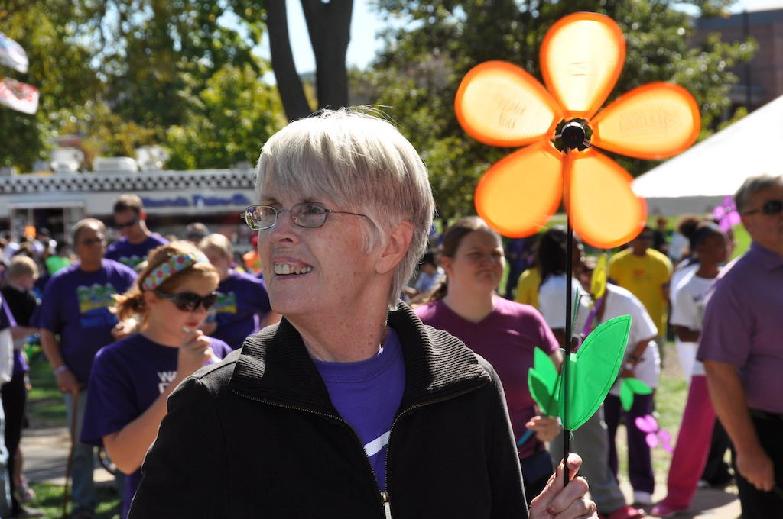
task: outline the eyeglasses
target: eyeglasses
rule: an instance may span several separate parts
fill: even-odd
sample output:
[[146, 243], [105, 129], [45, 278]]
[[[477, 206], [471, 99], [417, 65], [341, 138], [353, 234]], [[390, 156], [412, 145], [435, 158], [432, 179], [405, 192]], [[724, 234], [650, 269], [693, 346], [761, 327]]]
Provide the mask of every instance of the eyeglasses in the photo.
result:
[[179, 310], [187, 312], [196, 311], [201, 306], [204, 310], [208, 310], [217, 302], [217, 293], [215, 292], [202, 296], [192, 292], [182, 292], [168, 293], [156, 289], [155, 294], [160, 297], [171, 301]]
[[742, 213], [746, 215], [760, 212], [766, 215], [775, 215], [780, 214], [783, 210], [783, 200], [768, 200], [759, 208], [746, 211]]
[[125, 223], [115, 223], [114, 226], [115, 228], [120, 229], [131, 227], [137, 224], [138, 222], [138, 218], [134, 218], [129, 221]]
[[102, 243], [105, 241], [105, 237], [99, 235], [99, 236], [92, 238], [86, 238], [80, 241], [80, 244], [84, 246], [88, 246], [88, 247], [98, 243]]
[[292, 223], [303, 228], [318, 228], [324, 225], [329, 215], [333, 213], [360, 216], [370, 219], [367, 215], [345, 211], [331, 210], [316, 202], [301, 202], [288, 210], [272, 206], [262, 205], [250, 205], [241, 215], [248, 226], [254, 230], [264, 230], [271, 229], [276, 226], [279, 214], [289, 211]]

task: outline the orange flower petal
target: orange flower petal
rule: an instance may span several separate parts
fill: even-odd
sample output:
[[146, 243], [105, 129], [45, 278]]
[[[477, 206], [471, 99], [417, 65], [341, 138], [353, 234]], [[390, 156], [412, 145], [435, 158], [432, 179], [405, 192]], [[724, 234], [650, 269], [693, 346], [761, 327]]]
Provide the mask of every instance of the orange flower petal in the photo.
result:
[[581, 117], [588, 118], [594, 114], [608, 96], [615, 84], [621, 72], [625, 57], [625, 42], [619, 26], [612, 20], [604, 15], [582, 12], [564, 17], [555, 23], [547, 33], [542, 43], [540, 58], [542, 73], [547, 88], [566, 110], [569, 117]]
[[592, 143], [603, 149], [643, 159], [663, 159], [684, 151], [697, 139], [700, 129], [700, 116], [698, 107], [692, 95], [682, 87], [668, 83], [650, 83], [637, 88], [620, 97], [597, 115], [590, 124], [593, 130]]
[[480, 180], [475, 193], [475, 203], [478, 214], [491, 226], [503, 235], [511, 237], [529, 236], [539, 231], [559, 205], [562, 191], [562, 166], [561, 155], [550, 146], [548, 142], [543, 142], [510, 154], [493, 165]]
[[635, 237], [645, 224], [647, 211], [645, 202], [634, 194], [631, 189], [632, 176], [611, 159], [592, 149], [582, 153], [569, 153], [565, 160], [565, 173], [568, 184], [568, 206], [572, 224], [576, 233], [586, 242], [595, 247], [606, 249], [622, 245]]
[[461, 83], [455, 98], [455, 108], [457, 119], [466, 132], [479, 141], [492, 145], [505, 147], [525, 145], [544, 136], [562, 116], [561, 110], [551, 96], [535, 78], [519, 67], [507, 62], [499, 61], [489, 61], [477, 65], [466, 74]]

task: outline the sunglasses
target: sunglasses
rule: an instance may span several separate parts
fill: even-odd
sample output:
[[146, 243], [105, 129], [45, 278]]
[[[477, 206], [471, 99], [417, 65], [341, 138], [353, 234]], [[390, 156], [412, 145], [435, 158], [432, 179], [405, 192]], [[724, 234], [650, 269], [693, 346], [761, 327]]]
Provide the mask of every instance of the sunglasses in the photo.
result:
[[118, 229], [121, 229], [130, 227], [136, 225], [138, 222], [138, 218], [133, 218], [133, 219], [127, 222], [123, 223], [116, 223], [115, 221], [114, 227]]
[[761, 212], [765, 215], [775, 215], [780, 214], [783, 210], [783, 200], [768, 200], [760, 208], [744, 211], [745, 215]]
[[102, 243], [105, 241], [105, 237], [101, 236], [96, 237], [92, 238], [87, 238], [80, 241], [81, 245], [86, 246], [91, 246], [95, 244]]
[[158, 290], [154, 291], [157, 296], [171, 301], [179, 310], [188, 312], [195, 311], [201, 306], [208, 311], [216, 302], [218, 293], [214, 292], [204, 296], [191, 292], [181, 292], [169, 293]]

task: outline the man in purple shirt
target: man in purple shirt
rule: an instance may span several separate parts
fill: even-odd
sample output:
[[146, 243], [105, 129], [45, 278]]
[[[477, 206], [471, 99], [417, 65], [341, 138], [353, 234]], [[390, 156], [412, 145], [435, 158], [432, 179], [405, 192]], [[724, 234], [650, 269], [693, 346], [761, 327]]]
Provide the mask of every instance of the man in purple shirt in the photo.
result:
[[[98, 220], [89, 217], [76, 223], [73, 228], [72, 240], [79, 262], [58, 272], [49, 282], [44, 293], [38, 317], [43, 351], [52, 367], [58, 387], [65, 396], [68, 423], [76, 426], [76, 439], [80, 434], [87, 395], [86, 389], [95, 355], [100, 348], [113, 342], [112, 329], [117, 322], [116, 316], [108, 310], [114, 303], [113, 295], [125, 293], [136, 279], [133, 270], [115, 261], [104, 259], [105, 241], [105, 226]], [[69, 517], [76, 519], [93, 519], [97, 500], [93, 483], [94, 447], [77, 441], [74, 445], [72, 464], [72, 496], [75, 509]]]
[[146, 216], [141, 198], [133, 194], [124, 194], [119, 197], [113, 207], [114, 226], [122, 237], [108, 246], [106, 250], [105, 258], [117, 261], [131, 268], [135, 269], [137, 265], [146, 260], [147, 254], [153, 249], [168, 242], [161, 235], [151, 232], [146, 225]]
[[753, 241], [751, 247], [718, 282], [706, 309], [698, 357], [704, 363], [712, 401], [718, 416], [732, 440], [736, 450], [735, 471], [744, 518], [779, 517], [783, 507], [783, 444], [779, 440], [783, 433], [783, 299], [783, 177], [761, 176], [747, 179], [736, 194], [735, 201], [743, 223]]

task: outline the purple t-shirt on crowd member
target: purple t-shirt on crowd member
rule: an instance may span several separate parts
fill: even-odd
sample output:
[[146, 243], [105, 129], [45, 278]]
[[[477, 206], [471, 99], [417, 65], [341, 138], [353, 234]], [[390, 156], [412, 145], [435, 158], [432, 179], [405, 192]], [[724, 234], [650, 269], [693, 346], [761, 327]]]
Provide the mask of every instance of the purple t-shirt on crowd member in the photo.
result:
[[[28, 291], [20, 291], [8, 284], [0, 289], [4, 297], [7, 308], [11, 313], [18, 326], [32, 326], [32, 319], [38, 307], [38, 302], [34, 294]], [[15, 341], [13, 374], [28, 372], [29, 369], [18, 343], [24, 342], [24, 339], [19, 339]]]
[[145, 241], [135, 244], [130, 242], [125, 238], [115, 241], [108, 246], [105, 254], [105, 258], [114, 260], [134, 269], [141, 263], [146, 260], [148, 254], [152, 249], [169, 242], [158, 233], [151, 233]]
[[[80, 441], [101, 447], [103, 437], [119, 431], [142, 414], [150, 407], [176, 376], [178, 356], [178, 348], [161, 345], [140, 334], [134, 334], [101, 349], [96, 356], [89, 382], [88, 395]], [[141, 479], [141, 470], [137, 471], [125, 478], [122, 501], [122, 518], [126, 517], [134, 494]], [[231, 350], [225, 343], [210, 337], [210, 347], [217, 358], [224, 358]]]
[[[520, 441], [527, 431], [525, 424], [535, 415], [534, 402], [528, 390], [528, 371], [532, 367], [534, 347], [538, 347], [549, 354], [559, 350], [557, 340], [539, 312], [533, 307], [493, 296], [493, 310], [478, 323], [464, 319], [447, 306], [442, 299], [417, 308], [416, 313], [424, 323], [446, 331], [463, 341], [467, 346], [487, 360], [497, 372], [502, 382], [516, 440]], [[532, 435], [518, 447], [520, 460], [527, 458], [542, 448], [542, 444]]]
[[727, 363], [737, 367], [744, 387], [749, 408], [775, 413], [783, 414], [783, 312], [783, 257], [753, 242], [749, 251], [721, 276], [706, 307], [697, 359], [701, 361], [709, 360]]
[[217, 328], [212, 335], [224, 341], [234, 349], [240, 348], [245, 338], [257, 331], [261, 321], [271, 310], [268, 294], [263, 281], [255, 276], [231, 270], [226, 279], [220, 282], [217, 289], [218, 297], [215, 307]]
[[353, 428], [363, 445], [380, 490], [386, 490], [386, 453], [392, 424], [401, 402], [405, 383], [405, 370], [404, 361], [398, 336], [390, 327], [387, 331], [380, 353], [364, 361], [345, 363], [328, 362], [313, 360], [325, 384], [333, 405], [343, 419]]
[[115, 341], [111, 331], [118, 319], [109, 309], [114, 303], [113, 296], [127, 291], [133, 283], [136, 276], [133, 270], [115, 261], [103, 259], [101, 269], [91, 272], [82, 271], [77, 263], [58, 272], [47, 285], [38, 316], [38, 326], [60, 336], [60, 347], [64, 362], [81, 384], [87, 385], [93, 359], [100, 348]]

